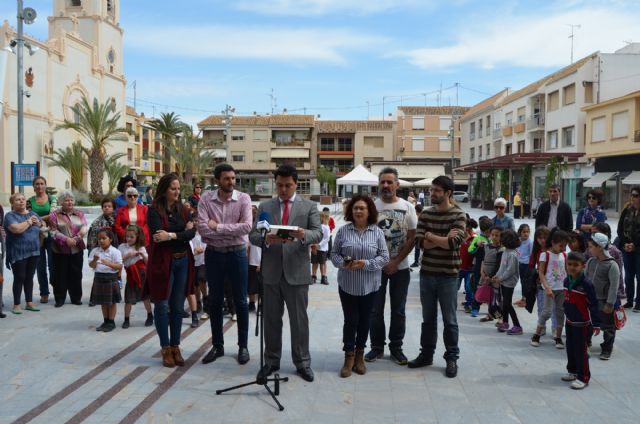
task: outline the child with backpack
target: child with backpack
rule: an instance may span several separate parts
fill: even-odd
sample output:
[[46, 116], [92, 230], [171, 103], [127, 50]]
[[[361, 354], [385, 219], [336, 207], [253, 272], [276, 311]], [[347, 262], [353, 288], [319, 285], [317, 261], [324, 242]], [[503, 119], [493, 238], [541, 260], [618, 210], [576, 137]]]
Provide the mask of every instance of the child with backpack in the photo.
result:
[[461, 264], [458, 278], [459, 286], [461, 281], [464, 281], [465, 299], [463, 305], [465, 313], [470, 313], [473, 301], [473, 291], [471, 286], [471, 282], [473, 270], [473, 265], [474, 255], [469, 252], [469, 247], [476, 236], [473, 230], [478, 226], [477, 222], [467, 214], [466, 231], [466, 238], [460, 247], [460, 252]]
[[[500, 289], [502, 302], [502, 322], [497, 328], [499, 332], [505, 332], [509, 335], [522, 335], [523, 331], [512, 303], [513, 294], [519, 278], [519, 265], [518, 256], [515, 249], [520, 246], [520, 240], [516, 232], [512, 230], [504, 230], [501, 235], [501, 243], [504, 249], [501, 257], [499, 269], [491, 281], [500, 285]], [[509, 316], [513, 321], [513, 327], [509, 329]]]
[[503, 251], [501, 243], [501, 239], [502, 227], [496, 226], [492, 226], [489, 232], [490, 243], [484, 246], [484, 256], [481, 267], [480, 285], [491, 285], [493, 290], [492, 299], [489, 305], [488, 312], [486, 316], [480, 319], [480, 322], [488, 322], [501, 317], [500, 310], [501, 298], [500, 285], [491, 281], [491, 278], [495, 276], [501, 260], [501, 256]]
[[469, 246], [468, 251], [474, 258], [471, 286], [472, 290], [472, 300], [471, 317], [476, 317], [478, 316], [480, 304], [475, 301], [475, 296], [481, 277], [481, 267], [484, 256], [484, 246], [489, 243], [489, 231], [492, 225], [492, 222], [490, 218], [486, 216], [481, 216], [479, 219], [479, 227], [480, 231], [474, 238]]
[[594, 287], [598, 305], [600, 324], [603, 334], [603, 342], [601, 346], [600, 360], [610, 360], [616, 333], [616, 330], [613, 313], [615, 309], [620, 303], [618, 297], [618, 290], [620, 270], [615, 261], [608, 252], [609, 240], [607, 236], [601, 233], [593, 233], [588, 243], [590, 251], [592, 256], [587, 263], [586, 270], [586, 275], [592, 282]]
[[598, 311], [598, 302], [593, 284], [585, 275], [585, 257], [581, 252], [569, 252], [567, 259], [567, 276], [564, 281], [564, 302], [563, 306], [566, 318], [565, 328], [567, 345], [567, 374], [562, 377], [563, 381], [572, 382], [571, 388], [577, 390], [583, 389], [588, 385], [590, 377], [589, 358], [587, 344], [591, 334], [600, 334], [600, 323]]
[[[539, 320], [542, 313], [544, 302], [545, 293], [539, 278], [539, 258], [549, 247], [548, 242], [549, 244], [550, 230], [545, 226], [540, 226], [535, 231], [533, 239], [533, 245], [529, 263], [529, 278], [533, 280], [528, 284], [532, 284], [534, 280], [536, 285], [535, 296], [532, 300], [531, 296], [529, 299], [537, 304], [537, 315]], [[556, 319], [555, 312], [552, 310], [551, 322], [552, 320], [552, 328], [556, 328]], [[531, 312], [533, 309], [533, 303], [526, 308]], [[546, 327], [542, 331], [541, 335], [546, 334]]]
[[551, 248], [539, 256], [539, 278], [545, 293], [543, 309], [538, 321], [538, 325], [536, 331], [531, 340], [531, 345], [537, 348], [540, 344], [540, 338], [548, 320], [552, 314], [552, 310], [556, 312], [555, 341], [555, 347], [558, 349], [564, 349], [564, 344], [561, 337], [564, 323], [564, 311], [563, 307], [564, 299], [564, 281], [567, 275], [566, 268], [566, 247], [569, 240], [568, 234], [561, 230], [556, 230], [551, 236]]

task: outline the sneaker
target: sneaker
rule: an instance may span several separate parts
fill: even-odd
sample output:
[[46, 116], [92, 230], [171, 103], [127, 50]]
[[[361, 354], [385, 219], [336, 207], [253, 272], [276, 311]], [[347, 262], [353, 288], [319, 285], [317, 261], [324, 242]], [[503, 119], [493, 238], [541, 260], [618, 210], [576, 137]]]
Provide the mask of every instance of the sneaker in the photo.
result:
[[606, 351], [602, 351], [599, 357], [600, 360], [609, 360], [611, 356], [611, 352]]
[[413, 268], [418, 267], [420, 266], [418, 262], [415, 262], [411, 264], [410, 267]]
[[383, 358], [384, 354], [384, 350], [382, 349], [376, 348], [372, 348], [364, 357], [365, 361], [370, 362], [374, 362], [378, 359], [379, 359]]
[[416, 358], [408, 362], [408, 367], [411, 368], [418, 368], [426, 366], [429, 366], [433, 364], [433, 357], [421, 352]]
[[209, 319], [209, 315], [205, 312], [200, 316], [200, 320], [204, 320], [202, 321]]
[[484, 317], [480, 319], [480, 322], [488, 322], [493, 321], [493, 318], [489, 315], [488, 315], [484, 316]]
[[147, 327], [153, 326], [154, 322], [154, 319], [152, 314], [148, 314], [147, 316], [147, 320], [146, 318], [144, 326]]
[[576, 379], [577, 380], [573, 381], [570, 387], [575, 390], [581, 390], [587, 387], [588, 383], [586, 383], [580, 380]]
[[536, 334], [534, 334], [531, 339], [530, 345], [535, 347], [539, 347], [540, 345], [540, 335]]
[[479, 311], [475, 309], [472, 309], [470, 315], [470, 316], [475, 318], [478, 317]]
[[445, 373], [446, 377], [451, 378], [453, 378], [457, 376], [458, 369], [456, 360], [452, 359], [448, 359], [446, 362], [446, 368]]
[[196, 318], [192, 318], [192, 322], [190, 326], [192, 328], [197, 328], [199, 325], [199, 321], [197, 317]]
[[564, 349], [565, 347], [565, 346], [561, 338], [557, 337], [555, 339], [554, 337], [555, 343], [555, 347], [558, 349]]
[[522, 327], [518, 326], [514, 326], [506, 332], [509, 335], [521, 335], [523, 334], [523, 330]]
[[393, 348], [395, 349], [390, 349], [390, 356], [393, 362], [394, 361], [396, 364], [401, 365], [407, 365], [408, 361], [408, 359], [404, 354], [401, 348]]
[[500, 323], [496, 325], [497, 329], [497, 331], [503, 333], [508, 331], [509, 329], [509, 324], [507, 323]]
[[561, 379], [563, 381], [568, 382], [572, 382], [576, 380], [577, 378], [576, 374], [570, 373], [567, 374], [562, 376]]
[[464, 312], [467, 313], [471, 313], [472, 311], [470, 306], [465, 305], [464, 308]]
[[237, 321], [237, 316], [236, 314], [232, 314], [231, 317], [231, 321]]
[[248, 306], [248, 311], [255, 311], [256, 309], [255, 303], [254, 302], [250, 302]]

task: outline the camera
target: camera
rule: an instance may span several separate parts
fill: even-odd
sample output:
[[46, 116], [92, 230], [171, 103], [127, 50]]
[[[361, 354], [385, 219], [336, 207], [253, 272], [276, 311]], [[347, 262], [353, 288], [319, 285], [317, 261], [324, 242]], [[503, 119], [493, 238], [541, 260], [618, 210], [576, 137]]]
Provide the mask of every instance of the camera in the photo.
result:
[[29, 90], [25, 90], [27, 91], [24, 91], [24, 95], [28, 98], [32, 97], [31, 96], [31, 92]]

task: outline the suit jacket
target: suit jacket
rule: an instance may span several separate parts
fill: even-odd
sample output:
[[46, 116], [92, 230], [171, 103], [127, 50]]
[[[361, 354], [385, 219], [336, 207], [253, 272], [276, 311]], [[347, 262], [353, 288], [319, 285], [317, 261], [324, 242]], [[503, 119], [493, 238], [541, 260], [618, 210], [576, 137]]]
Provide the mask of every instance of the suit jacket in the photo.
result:
[[[573, 218], [570, 206], [565, 201], [559, 201], [557, 216], [557, 226], [562, 230], [568, 232], [573, 231]], [[550, 201], [548, 200], [539, 205], [536, 215], [535, 227], [537, 228], [544, 224], [547, 227], [550, 213]]]
[[[272, 245], [264, 248], [262, 252], [262, 272], [264, 284], [278, 284], [283, 274], [287, 282], [292, 285], [310, 285], [310, 265], [309, 246], [320, 242], [323, 236], [319, 213], [316, 203], [305, 199], [297, 194], [293, 203], [290, 207], [288, 225], [300, 227], [305, 230], [304, 242], [298, 241]], [[270, 225], [281, 225], [281, 211], [279, 198], [275, 197], [260, 204], [258, 214], [265, 212], [270, 216]], [[260, 246], [262, 242], [261, 235], [255, 223], [248, 237], [253, 245]]]

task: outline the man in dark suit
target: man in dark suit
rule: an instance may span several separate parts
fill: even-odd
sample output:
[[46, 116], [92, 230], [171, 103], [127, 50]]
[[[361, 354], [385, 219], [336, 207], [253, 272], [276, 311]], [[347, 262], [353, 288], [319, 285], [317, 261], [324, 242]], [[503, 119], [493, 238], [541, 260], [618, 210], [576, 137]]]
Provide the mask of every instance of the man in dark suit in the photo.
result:
[[[294, 226], [299, 230], [290, 233], [295, 240], [290, 241], [271, 234], [267, 235], [262, 259], [264, 328], [265, 350], [264, 355], [265, 365], [259, 372], [258, 378], [264, 378], [280, 368], [282, 345], [282, 319], [285, 303], [289, 314], [292, 358], [298, 374], [307, 381], [313, 381], [314, 375], [310, 365], [309, 342], [309, 328], [307, 312], [308, 296], [308, 287], [311, 282], [310, 269], [309, 246], [320, 242], [323, 236], [319, 213], [316, 203], [305, 199], [296, 194], [298, 176], [295, 167], [286, 164], [279, 167], [274, 173], [278, 197], [262, 202], [259, 207], [258, 214], [266, 213], [270, 218], [270, 224]], [[252, 244], [261, 245], [261, 234], [254, 225], [249, 237]]]
[[556, 227], [564, 231], [570, 232], [573, 228], [573, 217], [571, 207], [565, 202], [560, 199], [560, 187], [556, 184], [552, 184], [549, 189], [549, 200], [544, 202], [538, 207], [536, 215], [535, 227], [537, 228], [543, 225], [552, 230]]

